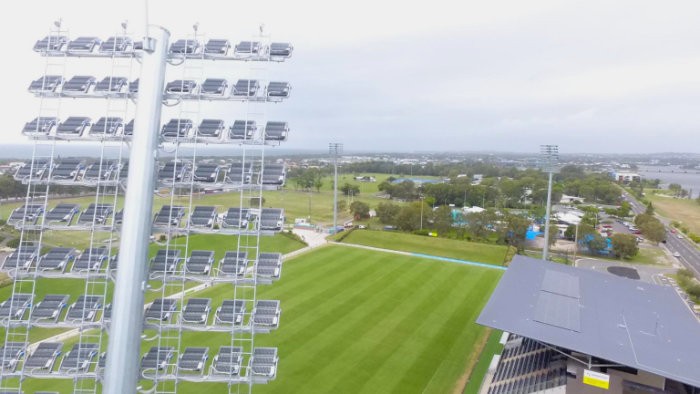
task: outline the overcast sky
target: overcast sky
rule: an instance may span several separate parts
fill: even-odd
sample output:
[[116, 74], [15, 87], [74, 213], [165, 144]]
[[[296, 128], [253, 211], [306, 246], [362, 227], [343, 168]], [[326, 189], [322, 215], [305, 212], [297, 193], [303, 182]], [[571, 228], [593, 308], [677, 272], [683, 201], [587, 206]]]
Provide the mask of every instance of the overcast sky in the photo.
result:
[[[176, 39], [191, 33], [195, 21], [207, 38], [222, 37], [237, 41], [251, 37], [262, 22], [275, 41], [292, 41], [296, 50], [290, 62], [269, 67], [270, 79], [289, 80], [293, 86], [292, 97], [284, 104], [269, 105], [269, 119], [289, 120], [292, 130], [286, 147], [325, 150], [329, 141], [344, 142], [346, 150], [397, 151], [537, 151], [540, 144], [560, 144], [560, 152], [700, 152], [700, 1], [625, 0], [547, 1], [443, 1], [418, 2], [370, 0], [344, 2], [299, 0], [242, 2], [153, 0], [149, 2], [149, 23], [164, 25]], [[3, 141], [20, 142], [22, 125], [37, 115], [41, 102], [25, 91], [30, 81], [43, 74], [46, 61], [31, 50], [35, 40], [45, 36], [52, 22], [61, 16], [70, 36], [89, 35], [106, 37], [118, 31], [121, 20], [128, 19], [131, 31], [142, 36], [146, 8], [143, 1], [104, 2], [96, 1], [44, 1], [4, 2], [2, 29], [6, 94], [2, 97], [4, 126], [0, 131]], [[85, 104], [85, 100], [61, 100], [61, 116], [85, 114], [95, 117], [105, 103]], [[65, 74], [107, 74], [104, 60], [70, 61]], [[209, 117], [233, 117], [243, 106], [233, 104], [203, 106], [202, 113]], [[230, 62], [211, 71], [234, 78], [247, 70]], [[169, 79], [175, 79], [183, 71], [169, 70]]]

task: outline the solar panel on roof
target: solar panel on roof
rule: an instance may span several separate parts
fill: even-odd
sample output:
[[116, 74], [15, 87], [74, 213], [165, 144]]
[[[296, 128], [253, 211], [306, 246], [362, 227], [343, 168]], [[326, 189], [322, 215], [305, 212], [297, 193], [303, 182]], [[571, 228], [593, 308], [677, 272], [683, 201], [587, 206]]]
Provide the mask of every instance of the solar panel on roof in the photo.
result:
[[574, 298], [580, 298], [579, 281], [577, 277], [564, 273], [551, 270], [546, 270], [542, 281], [541, 290], [552, 293]]
[[538, 322], [572, 331], [581, 332], [580, 321], [580, 309], [579, 300], [574, 298], [548, 292], [540, 291], [535, 306], [534, 315], [533, 319]]

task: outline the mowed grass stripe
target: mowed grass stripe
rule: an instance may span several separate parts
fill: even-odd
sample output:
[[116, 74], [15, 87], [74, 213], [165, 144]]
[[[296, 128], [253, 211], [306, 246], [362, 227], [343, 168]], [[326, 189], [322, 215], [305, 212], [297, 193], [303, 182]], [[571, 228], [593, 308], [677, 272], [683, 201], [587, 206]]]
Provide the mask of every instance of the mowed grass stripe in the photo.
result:
[[[348, 363], [348, 357], [346, 353], [356, 353], [357, 340], [382, 322], [387, 315], [391, 314], [394, 307], [393, 303], [379, 302], [375, 300], [402, 294], [407, 295], [423, 282], [430, 267], [422, 270], [407, 270], [399, 264], [387, 263], [398, 268], [376, 282], [371, 288], [363, 289], [354, 296], [335, 308], [338, 315], [322, 333], [314, 336], [312, 341], [298, 358], [291, 357], [289, 363], [306, 365], [310, 362], [318, 366], [310, 371], [301, 371], [305, 377], [305, 390], [309, 389], [328, 392], [323, 383], [337, 376], [339, 371], [343, 371], [352, 366], [342, 365]], [[329, 323], [318, 321], [322, 324]]]
[[[332, 253], [325, 252], [326, 248], [313, 252], [313, 256], [322, 256], [335, 259], [331, 264], [324, 264], [320, 261], [316, 261], [315, 257], [309, 260], [304, 257], [300, 257], [284, 262], [281, 280], [275, 283], [271, 286], [261, 287], [262, 292], [267, 296], [274, 298], [286, 299], [290, 303], [284, 306], [294, 307], [294, 304], [304, 300], [299, 295], [306, 295], [307, 291], [316, 287], [318, 282], [323, 282], [327, 283], [331, 281], [343, 282], [348, 272], [356, 272], [367, 267], [357, 264], [351, 255], [336, 256]], [[294, 280], [287, 280], [291, 277]]]
[[344, 325], [347, 318], [353, 311], [364, 307], [366, 303], [372, 303], [372, 298], [367, 296], [391, 288], [392, 279], [400, 280], [405, 275], [413, 273], [408, 270], [403, 270], [400, 265], [382, 263], [381, 260], [374, 264], [360, 263], [359, 265], [371, 268], [381, 268], [381, 270], [363, 270], [367, 275], [364, 280], [356, 275], [348, 279], [346, 283], [350, 283], [355, 285], [342, 287], [332, 283], [322, 284], [326, 290], [314, 298], [308, 299], [309, 308], [298, 309], [299, 317], [294, 321], [288, 322], [291, 328], [314, 334], [301, 336], [293, 335], [286, 337], [282, 334], [276, 338], [280, 341], [280, 347], [293, 343], [297, 350], [307, 354], [311, 350], [303, 346], [318, 339], [325, 334], [332, 338], [337, 337], [336, 325]]
[[[402, 303], [385, 316], [383, 320], [364, 336], [359, 339], [358, 347], [366, 353], [356, 358], [355, 363], [344, 373], [330, 392], [340, 389], [344, 381], [355, 380], [357, 385], [358, 392], [384, 392], [391, 389], [395, 384], [389, 376], [378, 377], [378, 374], [397, 351], [405, 344], [414, 349], [418, 342], [417, 331], [422, 324], [429, 324], [440, 325], [440, 320], [436, 313], [442, 305], [451, 300], [443, 296], [446, 290], [454, 288], [461, 280], [460, 275], [453, 275], [451, 270], [443, 269], [425, 261], [417, 263], [433, 268], [429, 279], [415, 288], [413, 293], [407, 296]], [[395, 374], [401, 374], [406, 362], [413, 358], [405, 358], [399, 364], [391, 366]]]
[[[304, 293], [304, 298], [297, 297], [297, 302], [294, 303], [290, 300], [291, 307], [284, 306], [284, 314], [288, 313], [295, 316], [299, 314], [301, 318], [290, 323], [294, 324], [306, 320], [302, 316], [318, 316], [329, 312], [334, 314], [339, 305], [367, 287], [385, 280], [387, 276], [391, 275], [392, 266], [380, 264], [369, 265], [365, 264], [358, 264], [358, 268], [347, 272], [347, 275], [343, 276], [338, 275], [331, 280], [318, 282], [313, 289], [315, 291], [308, 290]], [[346, 286], [345, 283], [357, 283], [357, 286]], [[371, 281], [363, 279], [373, 277]]]
[[[394, 354], [395, 366], [388, 362], [377, 375], [387, 380], [400, 376], [396, 370], [404, 359], [413, 359], [413, 363], [406, 368], [401, 381], [396, 383], [396, 388], [407, 387], [424, 387], [424, 392], [446, 392], [452, 389], [456, 380], [464, 371], [464, 367], [471, 355], [472, 346], [486, 329], [475, 325], [474, 321], [486, 300], [483, 296], [484, 288], [477, 285], [482, 282], [494, 283], [499, 274], [491, 271], [481, 270], [478, 276], [464, 277], [460, 283], [446, 298], [454, 302], [444, 303], [435, 311], [432, 322], [425, 321], [415, 337], [421, 338], [426, 337], [435, 338], [444, 340], [423, 343], [421, 347], [405, 346]], [[436, 372], [431, 377], [420, 372], [432, 369]], [[493, 286], [489, 286], [486, 292], [491, 293]], [[473, 308], [464, 308], [469, 305]]]

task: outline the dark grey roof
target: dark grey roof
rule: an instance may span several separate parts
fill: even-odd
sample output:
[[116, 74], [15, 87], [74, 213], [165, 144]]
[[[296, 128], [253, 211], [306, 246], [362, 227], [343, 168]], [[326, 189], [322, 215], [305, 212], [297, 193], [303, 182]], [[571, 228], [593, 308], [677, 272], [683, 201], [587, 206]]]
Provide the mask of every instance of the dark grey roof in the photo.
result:
[[506, 272], [477, 320], [479, 324], [510, 332], [556, 346], [572, 350], [700, 387], [700, 324], [671, 287], [655, 285], [591, 270], [576, 268], [517, 255]]

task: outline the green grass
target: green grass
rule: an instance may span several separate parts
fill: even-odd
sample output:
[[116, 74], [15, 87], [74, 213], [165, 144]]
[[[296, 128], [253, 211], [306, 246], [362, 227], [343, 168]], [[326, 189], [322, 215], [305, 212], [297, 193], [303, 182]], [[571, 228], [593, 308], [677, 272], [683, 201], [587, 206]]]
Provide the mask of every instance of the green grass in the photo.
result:
[[465, 394], [477, 394], [483, 379], [487, 372], [494, 355], [502, 351], [503, 347], [499, 342], [502, 335], [502, 331], [496, 330], [490, 330], [489, 337], [487, 342], [479, 357], [479, 358], [470, 376], [464, 391]]
[[479, 243], [441, 238], [429, 237], [393, 231], [355, 230], [344, 239], [342, 243], [357, 244], [381, 248], [433, 255], [492, 264], [501, 265], [507, 250], [506, 246]]
[[[282, 279], [273, 286], [259, 287], [259, 299], [281, 299], [283, 311], [280, 328], [270, 334], [256, 335], [256, 346], [278, 346], [280, 354], [279, 374], [274, 382], [254, 387], [257, 393], [282, 393], [299, 392], [310, 393], [353, 392], [442, 393], [452, 391], [459, 377], [463, 375], [475, 342], [483, 335], [486, 329], [473, 323], [502, 273], [496, 271], [366, 250], [329, 246], [286, 262]], [[212, 357], [220, 345], [230, 343], [229, 333], [184, 332], [183, 339], [184, 346], [209, 346]], [[181, 383], [178, 391], [184, 393], [227, 393], [225, 384], [199, 383]], [[41, 381], [29, 379], [25, 385], [25, 391], [47, 389], [69, 392], [73, 389], [70, 381]], [[193, 296], [212, 297], [214, 308], [225, 298], [232, 298], [233, 288], [229, 285], [216, 285]], [[157, 343], [143, 343], [143, 352]]]
[[656, 212], [661, 215], [671, 220], [677, 221], [689, 229], [692, 233], [700, 234], [700, 205], [695, 199], [680, 199], [651, 193], [647, 193], [646, 198], [651, 201]]

